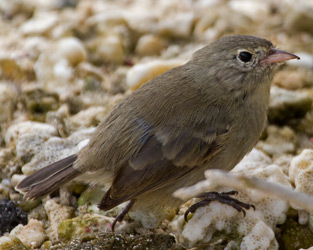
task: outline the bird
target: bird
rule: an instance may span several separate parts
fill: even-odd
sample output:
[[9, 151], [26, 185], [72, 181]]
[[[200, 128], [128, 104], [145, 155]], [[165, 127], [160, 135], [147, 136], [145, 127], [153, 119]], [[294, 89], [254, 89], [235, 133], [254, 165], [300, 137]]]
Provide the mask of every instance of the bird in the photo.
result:
[[[208, 169], [221, 169], [229, 171], [254, 147], [266, 124], [271, 82], [275, 72], [279, 65], [288, 60], [300, 58], [294, 54], [277, 49], [271, 42], [263, 38], [245, 35], [230, 35], [219, 39], [195, 52], [187, 63], [171, 69], [149, 81], [124, 99], [112, 109], [96, 129], [86, 146], [77, 153], [47, 166], [25, 178], [16, 186], [16, 190], [22, 193], [29, 199], [35, 199], [48, 195], [66, 183], [76, 178], [82, 178], [88, 182], [104, 184], [108, 186], [99, 205], [100, 209], [107, 211], [127, 201], [127, 206], [115, 219], [112, 226], [113, 231], [116, 222], [120, 222], [131, 209], [136, 209], [146, 216], [156, 216], [150, 221], [146, 222], [146, 227], [154, 227], [164, 218], [163, 211], [168, 207], [178, 207], [182, 202], [172, 196], [173, 192], [179, 188], [194, 184], [204, 179], [204, 171]], [[206, 204], [215, 199], [231, 205], [240, 212], [253, 206], [228, 197], [236, 192], [229, 192], [218, 194], [210, 192], [200, 196]], [[204, 205], [200, 201], [188, 209], [185, 215]]]

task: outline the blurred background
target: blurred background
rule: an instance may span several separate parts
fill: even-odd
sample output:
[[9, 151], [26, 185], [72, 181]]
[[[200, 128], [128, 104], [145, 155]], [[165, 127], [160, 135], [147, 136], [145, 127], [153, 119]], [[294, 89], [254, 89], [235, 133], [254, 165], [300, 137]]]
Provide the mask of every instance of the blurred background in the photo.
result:
[[[153, 77], [171, 68], [184, 63], [189, 60], [194, 51], [225, 35], [240, 34], [260, 36], [272, 41], [279, 48], [294, 53], [301, 57], [300, 61], [293, 60], [284, 65], [274, 78], [269, 109], [269, 123], [256, 147], [262, 151], [288, 175], [289, 161], [304, 149], [313, 148], [313, 1], [305, 0], [159, 0], [0, 0], [0, 198], [6, 198], [22, 206], [24, 211], [30, 211], [39, 204], [23, 204], [21, 195], [12, 190], [22, 174], [28, 175], [49, 162], [79, 150], [79, 142], [88, 139], [93, 130], [116, 103]], [[299, 231], [303, 230], [303, 236], [298, 236], [299, 247], [308, 247], [313, 245], [313, 235], [308, 226], [298, 229], [297, 216], [291, 213], [289, 223]], [[285, 236], [279, 238], [281, 249], [299, 249], [291, 246], [295, 241], [286, 229]], [[14, 228], [14, 223], [7, 228], [2, 226], [2, 234]], [[26, 224], [23, 215], [21, 221]]]

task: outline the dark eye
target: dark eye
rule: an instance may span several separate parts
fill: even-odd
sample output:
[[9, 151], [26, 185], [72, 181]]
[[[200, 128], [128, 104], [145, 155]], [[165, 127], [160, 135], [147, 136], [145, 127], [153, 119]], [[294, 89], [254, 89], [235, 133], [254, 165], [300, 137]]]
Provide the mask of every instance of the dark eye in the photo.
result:
[[248, 52], [244, 51], [242, 52], [240, 52], [238, 56], [239, 59], [243, 62], [249, 62], [251, 60], [252, 56], [252, 54]]

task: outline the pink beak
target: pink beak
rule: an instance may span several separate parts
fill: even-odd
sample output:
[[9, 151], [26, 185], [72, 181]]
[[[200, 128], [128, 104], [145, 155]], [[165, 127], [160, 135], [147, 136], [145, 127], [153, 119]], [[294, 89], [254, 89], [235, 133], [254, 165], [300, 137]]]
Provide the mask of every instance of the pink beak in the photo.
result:
[[263, 64], [271, 64], [284, 62], [288, 60], [295, 59], [301, 59], [297, 55], [284, 51], [273, 48], [271, 50], [272, 53], [268, 56], [260, 60], [260, 63]]

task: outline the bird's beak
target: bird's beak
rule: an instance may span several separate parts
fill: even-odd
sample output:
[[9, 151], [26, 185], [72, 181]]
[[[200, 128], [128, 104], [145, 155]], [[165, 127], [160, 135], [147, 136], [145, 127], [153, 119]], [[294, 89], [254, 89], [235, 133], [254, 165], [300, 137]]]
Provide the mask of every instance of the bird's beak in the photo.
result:
[[264, 58], [260, 60], [260, 63], [263, 64], [271, 64], [284, 62], [288, 60], [295, 59], [301, 59], [297, 55], [284, 51], [273, 48], [271, 50], [271, 54]]

